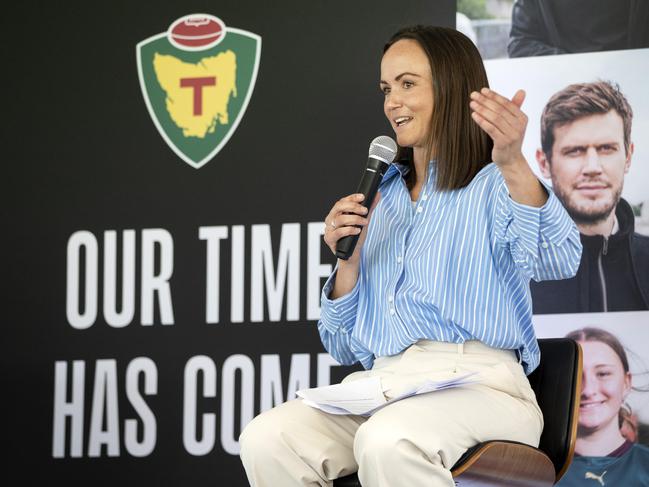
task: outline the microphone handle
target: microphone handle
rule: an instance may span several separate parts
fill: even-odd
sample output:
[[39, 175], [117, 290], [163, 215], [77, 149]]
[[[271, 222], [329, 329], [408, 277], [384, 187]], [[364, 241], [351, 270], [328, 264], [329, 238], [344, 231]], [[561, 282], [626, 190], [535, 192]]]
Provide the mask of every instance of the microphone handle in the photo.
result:
[[[361, 204], [369, 209], [371, 206], [377, 193], [378, 187], [389, 164], [377, 158], [370, 157], [365, 171], [362, 177], [358, 187], [357, 193], [362, 193], [365, 197]], [[336, 256], [343, 260], [348, 260], [353, 253], [360, 234], [350, 235], [341, 238], [336, 245]], [[360, 225], [356, 227], [362, 228]]]

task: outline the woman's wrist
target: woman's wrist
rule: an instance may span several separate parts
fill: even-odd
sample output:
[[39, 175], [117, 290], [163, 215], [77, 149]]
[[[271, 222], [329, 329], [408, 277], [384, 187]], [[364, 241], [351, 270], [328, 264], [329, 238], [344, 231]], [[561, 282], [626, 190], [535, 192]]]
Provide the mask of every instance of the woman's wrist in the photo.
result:
[[530, 206], [537, 207], [543, 206], [549, 196], [523, 156], [522, 155], [510, 164], [501, 166], [499, 168], [507, 186], [511, 197], [516, 202]]
[[358, 278], [359, 268], [359, 264], [356, 259], [349, 258], [351, 259], [344, 261], [346, 260], [339, 259], [334, 286], [329, 299], [335, 299], [349, 293], [354, 287]]
[[359, 265], [360, 262], [358, 257], [353, 256], [346, 260], [344, 260], [339, 258], [337, 261], [338, 267], [338, 269], [358, 269]]

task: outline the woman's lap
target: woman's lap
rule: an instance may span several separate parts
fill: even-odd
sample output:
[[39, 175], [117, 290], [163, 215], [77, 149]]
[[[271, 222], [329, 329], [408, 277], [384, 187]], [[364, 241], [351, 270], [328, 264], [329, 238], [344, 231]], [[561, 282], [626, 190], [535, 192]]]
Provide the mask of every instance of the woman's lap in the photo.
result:
[[[378, 470], [406, 468], [420, 475], [431, 475], [426, 469], [439, 469], [440, 485], [450, 482], [449, 470], [467, 449], [481, 442], [496, 439], [518, 441], [537, 446], [542, 427], [542, 419], [526, 378], [516, 361], [503, 364], [499, 362], [475, 365], [475, 360], [458, 361], [458, 372], [476, 368], [480, 369], [481, 383], [421, 395], [398, 401], [376, 412], [371, 418], [331, 415], [307, 406], [299, 400], [290, 401], [260, 415], [251, 422], [242, 435], [242, 459], [253, 485], [273, 485], [253, 481], [250, 464], [277, 463], [301, 478], [310, 476], [311, 480], [294, 485], [330, 485], [330, 479], [346, 475], [360, 467], [359, 475], [366, 478], [368, 485], [382, 485], [381, 479], [366, 476], [384, 475]], [[356, 374], [357, 379], [372, 373]]]

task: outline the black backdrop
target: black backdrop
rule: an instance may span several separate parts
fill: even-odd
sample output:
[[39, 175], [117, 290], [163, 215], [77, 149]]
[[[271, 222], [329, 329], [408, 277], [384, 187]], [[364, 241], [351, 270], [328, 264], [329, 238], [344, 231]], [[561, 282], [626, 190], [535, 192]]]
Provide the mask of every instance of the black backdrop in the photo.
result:
[[[285, 399], [292, 354], [309, 354], [311, 386], [316, 384], [318, 354], [323, 352], [313, 319], [308, 319], [306, 299], [307, 223], [321, 221], [335, 199], [354, 190], [372, 138], [391, 132], [382, 115], [382, 97], [377, 89], [381, 46], [398, 27], [412, 22], [454, 26], [455, 1], [300, 1], [268, 2], [239, 0], [215, 2], [28, 2], [4, 6], [2, 15], [3, 109], [3, 222], [8, 222], [2, 235], [4, 332], [2, 359], [5, 465], [26, 484], [48, 479], [73, 485], [246, 485], [238, 457], [223, 450], [220, 438], [222, 367], [227, 358], [241, 353], [254, 367], [254, 398], [240, 389], [241, 371], [233, 375], [236, 386], [231, 396], [237, 435], [242, 403], [252, 399], [255, 415], [260, 409], [260, 356], [279, 353]], [[177, 18], [195, 12], [214, 14], [230, 26], [252, 31], [262, 37], [261, 59], [256, 86], [247, 110], [231, 141], [208, 163], [197, 171], [178, 158], [161, 139], [146, 109], [137, 78], [135, 44], [166, 29]], [[270, 224], [276, 266], [283, 223], [300, 223], [300, 319], [288, 322], [284, 303], [280, 321], [270, 321], [267, 308], [262, 323], [250, 321], [250, 238], [252, 225]], [[221, 242], [221, 322], [205, 323], [206, 243], [198, 238], [199, 226], [245, 227], [245, 310], [243, 323], [229, 322], [230, 238]], [[109, 327], [102, 315], [102, 259], [104, 231], [115, 230], [120, 250], [122, 230], [136, 230], [135, 316], [124, 328]], [[170, 282], [175, 324], [162, 326], [157, 304], [153, 326], [141, 325], [139, 300], [140, 250], [142, 229], [164, 228], [173, 238], [173, 272]], [[97, 321], [84, 331], [71, 327], [66, 317], [66, 252], [70, 236], [80, 230], [91, 232], [98, 242], [99, 276]], [[196, 355], [205, 355], [215, 363], [217, 396], [197, 400], [199, 413], [216, 413], [216, 442], [207, 455], [190, 455], [183, 446], [183, 388], [185, 363]], [[71, 458], [71, 424], [67, 420], [64, 458], [53, 458], [53, 428], [56, 362], [67, 364], [67, 398], [72, 396], [72, 361], [85, 362], [82, 456]], [[145, 396], [143, 376], [135, 384], [155, 417], [156, 437], [154, 451], [143, 457], [133, 457], [124, 446], [124, 421], [140, 418], [125, 394], [126, 367], [137, 357], [150, 357], [157, 371], [156, 392]], [[119, 454], [115, 457], [104, 444], [98, 457], [89, 456], [89, 433], [93, 404], [105, 407], [93, 392], [97, 359], [115, 363], [118, 396]], [[350, 368], [332, 367], [331, 381], [338, 381]], [[321, 245], [323, 265], [334, 261]]]

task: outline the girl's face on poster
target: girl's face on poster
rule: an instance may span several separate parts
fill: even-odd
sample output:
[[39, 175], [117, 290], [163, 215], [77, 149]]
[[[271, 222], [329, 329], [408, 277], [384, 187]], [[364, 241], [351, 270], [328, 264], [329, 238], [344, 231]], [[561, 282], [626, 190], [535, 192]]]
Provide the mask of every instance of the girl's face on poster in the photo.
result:
[[582, 388], [579, 412], [579, 425], [583, 428], [596, 430], [607, 426], [613, 421], [617, 422], [620, 408], [631, 387], [631, 376], [630, 372], [625, 373], [621, 359], [609, 345], [598, 341], [584, 341], [579, 342], [583, 350], [583, 367]]
[[425, 148], [431, 128], [433, 108], [432, 76], [428, 57], [417, 41], [410, 39], [402, 39], [393, 44], [386, 52], [382, 58], [380, 88], [384, 95], [384, 112], [395, 132], [398, 144], [403, 147]]

